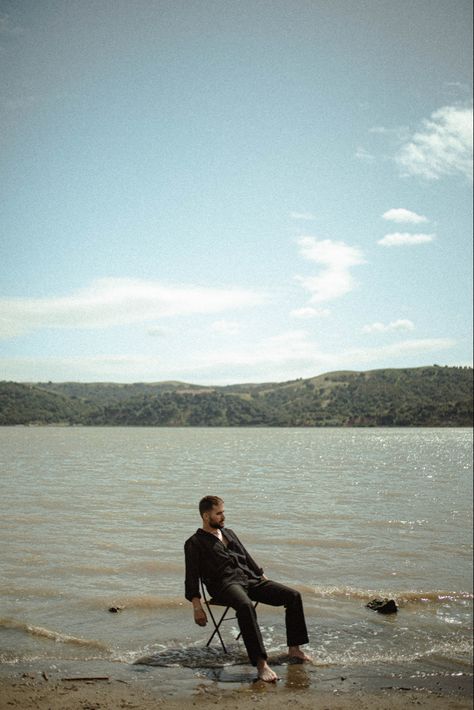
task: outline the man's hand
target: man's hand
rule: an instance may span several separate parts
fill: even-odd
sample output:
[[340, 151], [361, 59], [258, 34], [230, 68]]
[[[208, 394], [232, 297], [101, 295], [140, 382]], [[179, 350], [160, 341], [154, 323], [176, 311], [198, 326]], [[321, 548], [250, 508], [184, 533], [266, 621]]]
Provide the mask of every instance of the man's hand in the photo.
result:
[[207, 623], [207, 616], [203, 608], [201, 607], [194, 607], [194, 620], [197, 625], [201, 626], [205, 626]]

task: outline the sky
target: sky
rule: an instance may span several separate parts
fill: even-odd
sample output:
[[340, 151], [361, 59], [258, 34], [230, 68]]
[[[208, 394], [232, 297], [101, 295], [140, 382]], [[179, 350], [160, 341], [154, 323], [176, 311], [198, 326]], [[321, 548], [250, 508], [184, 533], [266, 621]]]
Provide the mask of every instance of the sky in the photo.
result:
[[219, 385], [243, 382], [284, 381], [334, 371], [443, 365], [472, 366], [472, 2], [463, 0], [123, 0], [0, 0], [0, 380], [152, 382], [170, 380]]

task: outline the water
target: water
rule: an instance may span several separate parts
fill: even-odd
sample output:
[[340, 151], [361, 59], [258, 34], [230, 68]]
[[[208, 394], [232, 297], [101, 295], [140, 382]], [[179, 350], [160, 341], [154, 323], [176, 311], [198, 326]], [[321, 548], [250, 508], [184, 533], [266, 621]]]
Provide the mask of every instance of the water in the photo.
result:
[[[190, 604], [183, 599], [183, 542], [199, 525], [197, 502], [204, 494], [217, 494], [225, 498], [227, 525], [235, 530], [270, 578], [295, 586], [302, 592], [316, 668], [347, 667], [408, 667], [419, 673], [463, 673], [469, 670], [472, 657], [472, 431], [464, 429], [169, 429], [135, 428], [11, 428], [0, 428], [0, 502], [2, 517], [0, 568], [0, 661], [8, 666], [28, 663], [113, 662], [126, 665], [203, 669], [246, 664], [244, 648], [232, 641], [235, 620], [225, 627], [232, 654], [224, 658], [219, 648], [202, 649], [208, 633], [193, 624]], [[259, 616], [270, 655], [278, 661], [286, 646], [282, 611], [260, 606]], [[377, 595], [396, 599], [400, 612], [388, 618], [366, 608], [366, 603]], [[114, 615], [107, 610], [112, 606], [124, 608]]]

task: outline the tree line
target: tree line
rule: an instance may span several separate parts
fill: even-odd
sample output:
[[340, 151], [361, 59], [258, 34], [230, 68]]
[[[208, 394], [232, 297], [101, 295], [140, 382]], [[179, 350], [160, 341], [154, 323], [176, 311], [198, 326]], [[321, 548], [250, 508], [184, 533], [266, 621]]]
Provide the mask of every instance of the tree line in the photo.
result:
[[0, 425], [159, 426], [274, 426], [279, 427], [372, 426], [473, 426], [472, 368], [430, 366], [421, 368], [387, 369], [364, 372], [337, 372], [287, 382], [209, 387], [176, 382], [123, 384], [111, 383], [32, 383], [0, 382]]

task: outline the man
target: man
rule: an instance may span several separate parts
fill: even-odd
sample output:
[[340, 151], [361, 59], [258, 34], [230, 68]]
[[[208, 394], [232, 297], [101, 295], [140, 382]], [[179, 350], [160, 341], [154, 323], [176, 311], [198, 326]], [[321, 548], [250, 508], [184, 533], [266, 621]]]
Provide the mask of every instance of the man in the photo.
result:
[[207, 625], [207, 616], [202, 606], [199, 582], [201, 578], [212, 597], [224, 605], [229, 605], [235, 610], [244, 643], [251, 663], [257, 667], [259, 678], [270, 683], [279, 679], [267, 663], [267, 655], [253, 605], [255, 601], [275, 606], [285, 606], [286, 632], [290, 658], [302, 662], [312, 660], [299, 647], [308, 642], [308, 638], [300, 592], [266, 579], [262, 570], [252, 558], [232, 530], [224, 527], [225, 515], [223, 500], [216, 496], [206, 496], [198, 504], [203, 523], [201, 528], [185, 542], [186, 577], [185, 582], [185, 597], [192, 603], [195, 623], [201, 626]]

